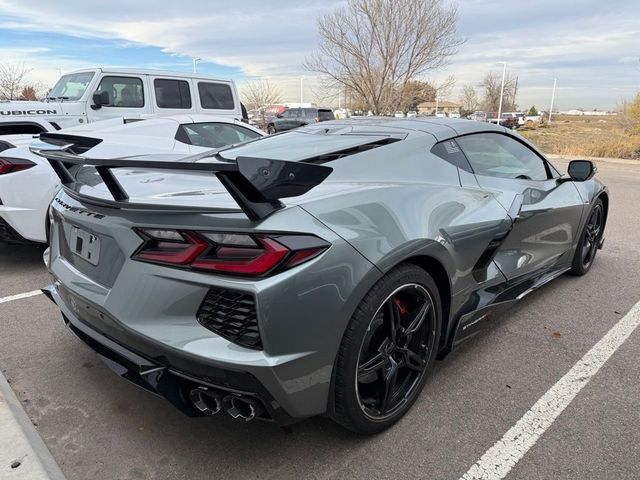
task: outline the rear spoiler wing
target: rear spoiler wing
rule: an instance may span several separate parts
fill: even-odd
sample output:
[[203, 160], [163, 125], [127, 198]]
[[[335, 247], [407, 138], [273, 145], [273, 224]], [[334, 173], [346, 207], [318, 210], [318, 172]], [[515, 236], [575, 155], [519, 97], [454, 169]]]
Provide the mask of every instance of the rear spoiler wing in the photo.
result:
[[[74, 154], [69, 151], [75, 144], [71, 143], [57, 145], [40, 141], [30, 145], [31, 152], [47, 159], [62, 183], [63, 189], [74, 198], [105, 206], [120, 208], [159, 208], [154, 205], [129, 202], [129, 196], [111, 170], [117, 168], [135, 168], [200, 172], [204, 175], [214, 174], [231, 195], [245, 214], [254, 221], [263, 219], [284, 206], [280, 199], [302, 195], [324, 181], [333, 169], [329, 167], [307, 163], [249, 157], [238, 157], [234, 163], [202, 163], [167, 161], [137, 160], [124, 158], [108, 159], [93, 159]], [[79, 193], [80, 186], [68, 169], [74, 165], [94, 166], [114, 200], [112, 201]]]

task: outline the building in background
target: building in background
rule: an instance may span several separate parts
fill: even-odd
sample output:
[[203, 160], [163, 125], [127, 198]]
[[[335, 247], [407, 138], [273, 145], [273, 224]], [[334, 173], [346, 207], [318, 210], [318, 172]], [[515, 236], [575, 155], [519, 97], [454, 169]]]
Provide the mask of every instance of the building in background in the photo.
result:
[[[448, 115], [451, 113], [460, 113], [461, 104], [455, 102], [447, 101], [438, 101], [437, 104], [438, 112], [444, 113]], [[418, 113], [424, 115], [435, 115], [436, 111], [436, 101], [430, 101], [418, 104]]]

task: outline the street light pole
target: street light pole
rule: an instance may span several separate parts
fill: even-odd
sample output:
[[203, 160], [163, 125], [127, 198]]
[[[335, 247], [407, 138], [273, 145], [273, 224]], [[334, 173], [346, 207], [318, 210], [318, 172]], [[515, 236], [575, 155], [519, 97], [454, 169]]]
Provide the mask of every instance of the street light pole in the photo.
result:
[[506, 70], [506, 62], [498, 62], [503, 64], [503, 72], [502, 76], [501, 89], [499, 103], [498, 116], [497, 121], [497, 125], [500, 125], [501, 119], [502, 107], [504, 91], [505, 80]]
[[553, 88], [552, 92], [551, 103], [550, 107], [548, 124], [551, 125], [552, 118], [552, 114], [554, 101], [555, 96], [556, 84], [557, 79], [555, 77], [554, 79]]
[[201, 58], [193, 58], [193, 73], [197, 73], [197, 69], [196, 66], [197, 62], [201, 60]]
[[303, 83], [304, 77], [300, 77], [300, 102], [302, 105], [303, 101]]

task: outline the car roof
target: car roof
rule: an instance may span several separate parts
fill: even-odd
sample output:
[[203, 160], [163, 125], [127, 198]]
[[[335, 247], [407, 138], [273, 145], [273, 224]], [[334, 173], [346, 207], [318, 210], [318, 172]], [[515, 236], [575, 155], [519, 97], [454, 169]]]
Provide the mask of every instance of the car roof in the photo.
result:
[[319, 129], [351, 125], [355, 127], [361, 126], [372, 127], [379, 129], [388, 129], [398, 133], [398, 130], [407, 132], [431, 134], [439, 141], [465, 134], [480, 132], [491, 131], [503, 133], [507, 131], [504, 127], [498, 126], [492, 123], [484, 122], [479, 122], [460, 118], [438, 117], [425, 117], [405, 118], [383, 117], [365, 117], [359, 118], [321, 122], [304, 128], [310, 128]]
[[88, 68], [67, 72], [63, 75], [91, 72], [101, 72], [107, 74], [143, 75], [186, 78], [192, 78], [204, 80], [219, 81], [231, 83], [233, 81], [228, 78], [213, 76], [204, 74], [184, 72], [166, 71], [150, 69], [126, 68], [98, 67], [93, 68]]
[[61, 130], [61, 133], [76, 133], [81, 135], [104, 134], [139, 131], [144, 130], [155, 136], [161, 136], [176, 130], [178, 125], [183, 125], [197, 123], [223, 123], [240, 125], [256, 132], [263, 133], [259, 129], [235, 119], [226, 117], [203, 114], [195, 114], [191, 115], [183, 114], [178, 115], [155, 116], [145, 117], [122, 117], [94, 122]]

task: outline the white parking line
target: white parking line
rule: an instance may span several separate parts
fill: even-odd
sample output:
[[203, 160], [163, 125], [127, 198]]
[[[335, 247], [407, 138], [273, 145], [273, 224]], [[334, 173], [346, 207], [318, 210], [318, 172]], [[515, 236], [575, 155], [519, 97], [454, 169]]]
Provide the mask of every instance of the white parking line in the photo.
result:
[[42, 294], [42, 290], [34, 290], [36, 291], [32, 291], [14, 295], [1, 298], [0, 299], [0, 304], [8, 302], [15, 300], [26, 298]]
[[522, 418], [462, 476], [460, 480], [502, 480], [549, 427], [582, 389], [640, 324], [640, 301], [629, 312], [608, 331], [606, 335], [573, 366], [569, 372], [544, 394]]

